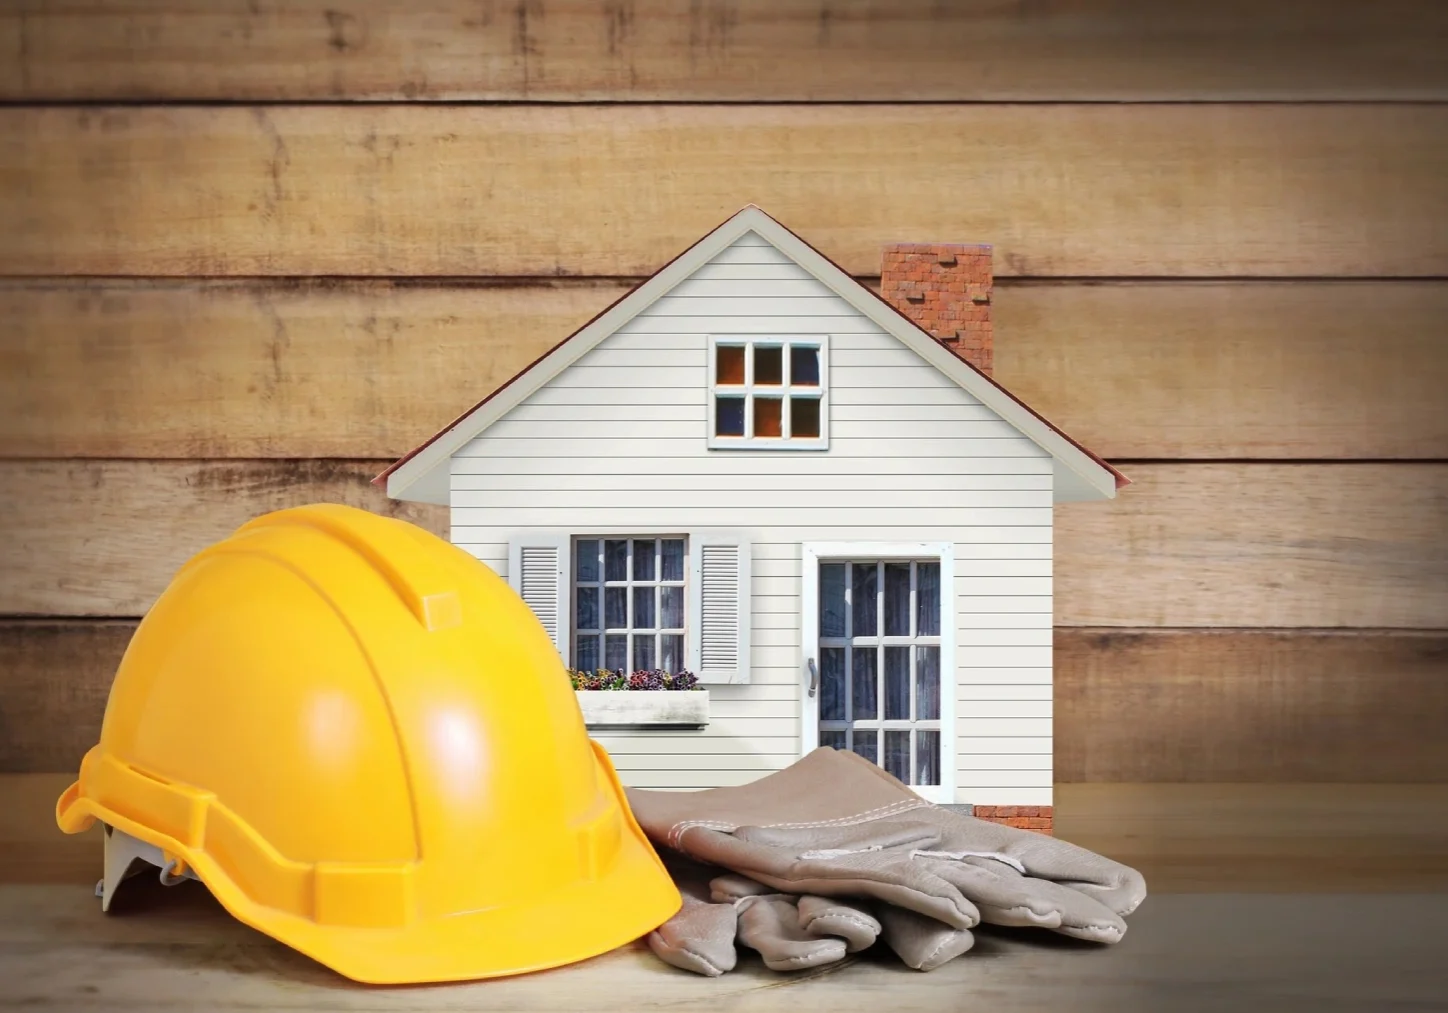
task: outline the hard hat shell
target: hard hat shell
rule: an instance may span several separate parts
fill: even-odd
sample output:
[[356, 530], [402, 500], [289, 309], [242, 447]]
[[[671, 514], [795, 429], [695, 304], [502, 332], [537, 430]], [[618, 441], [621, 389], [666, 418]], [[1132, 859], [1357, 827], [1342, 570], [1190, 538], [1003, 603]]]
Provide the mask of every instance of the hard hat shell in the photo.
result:
[[469, 553], [413, 525], [340, 505], [320, 504], [264, 514], [189, 560], [140, 623], [114, 679], [100, 737], [57, 805], [57, 822], [72, 834], [99, 820], [152, 845], [194, 872], [234, 917], [360, 982], [391, 983], [476, 979], [546, 968], [592, 957], [649, 933], [679, 910], [682, 898], [631, 813], [608, 754], [589, 738], [561, 660], [541, 623], [506, 583]]

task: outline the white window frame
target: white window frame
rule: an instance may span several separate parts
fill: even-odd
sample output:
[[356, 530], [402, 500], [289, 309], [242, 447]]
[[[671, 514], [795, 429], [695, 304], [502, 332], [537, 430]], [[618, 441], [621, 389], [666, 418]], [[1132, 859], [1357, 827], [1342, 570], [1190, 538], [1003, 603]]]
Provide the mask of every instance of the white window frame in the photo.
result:
[[[938, 558], [940, 565], [941, 606], [940, 659], [940, 726], [941, 732], [940, 785], [911, 788], [930, 802], [950, 804], [955, 802], [959, 746], [956, 725], [956, 700], [959, 676], [956, 666], [957, 621], [954, 584], [954, 544], [950, 542], [910, 543], [843, 542], [815, 542], [802, 544], [801, 638], [799, 664], [802, 675], [800, 756], [819, 747], [819, 562]], [[813, 695], [808, 691], [812, 681], [816, 689]], [[878, 748], [883, 750], [883, 738]]]
[[[829, 384], [829, 335], [718, 334], [708, 336], [707, 445], [709, 449], [728, 449], [806, 451], [828, 450], [829, 446], [830, 389]], [[793, 396], [807, 396], [814, 400], [814, 390], [819, 390], [820, 433], [817, 438], [797, 439], [789, 436], [789, 399]], [[811, 394], [792, 395], [789, 348], [793, 345], [816, 347], [819, 353], [819, 385], [800, 389]], [[756, 345], [782, 346], [783, 368], [782, 385], [756, 389], [753, 383], [753, 352]], [[756, 394], [783, 398], [780, 437], [757, 437], [752, 434], [753, 422], [752, 403]], [[747, 347], [745, 384], [720, 386], [717, 382], [717, 350], [720, 345], [742, 345]], [[745, 399], [744, 436], [716, 436], [716, 397], [736, 395]]]
[[[623, 585], [626, 589], [628, 624], [626, 630], [628, 659], [632, 662], [634, 649], [633, 638], [636, 633], [652, 632], [655, 637], [656, 663], [660, 633], [678, 631], [683, 637], [679, 660], [681, 667], [689, 668], [691, 646], [690, 615], [691, 587], [698, 582], [690, 579], [690, 534], [674, 532], [657, 534], [632, 531], [604, 533], [575, 533], [568, 537], [566, 567], [568, 591], [567, 598], [569, 633], [566, 658], [568, 667], [575, 668], [577, 664], [579, 629], [577, 625], [577, 592], [580, 584], [577, 578], [578, 543], [583, 540], [600, 542], [599, 576], [597, 581], [584, 582], [585, 586], [597, 586], [600, 592], [597, 604], [599, 628], [590, 635], [600, 637], [599, 668], [607, 668], [605, 641], [610, 629], [606, 626], [606, 587]], [[683, 624], [681, 628], [659, 626], [663, 613], [656, 597], [655, 625], [651, 631], [636, 630], [633, 625], [633, 591], [636, 586], [666, 586], [681, 586], [683, 599]], [[626, 582], [605, 580], [603, 541], [626, 540], [629, 544], [630, 571]], [[633, 543], [638, 540], [653, 540], [656, 544], [656, 578], [650, 581], [635, 581], [632, 574]], [[679, 580], [664, 580], [661, 575], [662, 555], [661, 543], [665, 540], [679, 540], [683, 542], [683, 577]], [[636, 670], [636, 664], [625, 665], [626, 676]]]

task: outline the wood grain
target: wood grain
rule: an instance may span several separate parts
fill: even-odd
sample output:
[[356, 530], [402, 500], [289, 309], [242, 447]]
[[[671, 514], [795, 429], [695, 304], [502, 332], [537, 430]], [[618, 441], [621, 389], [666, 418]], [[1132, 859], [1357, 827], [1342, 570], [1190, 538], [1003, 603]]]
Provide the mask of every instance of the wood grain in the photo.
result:
[[[0, 280], [0, 314], [11, 334], [0, 356], [0, 455], [20, 457], [396, 457], [408, 451], [626, 291], [627, 283], [603, 280], [506, 284], [258, 280], [234, 281]], [[995, 292], [996, 376], [1028, 403], [1100, 454], [1110, 458], [1448, 458], [1448, 412], [1442, 411], [1442, 391], [1448, 388], [1448, 285], [1441, 282], [1006, 283]]]
[[[1448, 718], [1448, 633], [1229, 630], [1225, 631], [1056, 629], [1055, 639], [1055, 779], [1058, 784], [1145, 781], [1198, 782], [1448, 782], [1448, 743], [1439, 732]], [[8, 620], [0, 626], [0, 772], [75, 770], [84, 752], [97, 741], [112, 678], [135, 627], [135, 620]], [[961, 717], [970, 718], [971, 702], [961, 703]]]
[[[1056, 512], [1055, 621], [1068, 626], [1393, 627], [1440, 630], [1448, 613], [1448, 464], [1164, 464], [1130, 466], [1133, 484], [1111, 503], [1065, 505]], [[392, 503], [367, 483], [384, 462], [285, 461], [11, 461], [0, 462], [0, 572], [0, 614], [132, 616], [143, 614], [184, 560], [258, 513], [313, 501], [337, 501], [398, 513], [445, 533], [446, 509]]]
[[1448, 105], [978, 105], [530, 106], [10, 107], [0, 113], [0, 275], [647, 275], [748, 202], [758, 203], [854, 274], [878, 273], [882, 243], [904, 239], [994, 243], [1002, 276], [1448, 276]]
[[1433, 99], [1448, 94], [1448, 24], [1441, 6], [1419, 0], [1253, 3], [1246, 0], [1162, 4], [1144, 0], [1027, 5], [988, 2], [746, 0], [684, 4], [645, 0], [600, 4], [577, 0], [501, 3], [454, 0], [407, 8], [377, 0], [268, 0], [230, 8], [199, 0], [83, 2], [51, 0], [0, 9], [0, 68], [0, 100], [348, 99], [593, 100], [624, 101], [1247, 99]]

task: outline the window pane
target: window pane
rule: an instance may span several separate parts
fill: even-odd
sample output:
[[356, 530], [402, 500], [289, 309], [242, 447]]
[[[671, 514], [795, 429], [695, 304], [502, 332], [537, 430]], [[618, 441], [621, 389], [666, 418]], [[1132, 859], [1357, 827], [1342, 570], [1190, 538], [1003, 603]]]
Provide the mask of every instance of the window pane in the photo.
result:
[[916, 733], [916, 750], [915, 779], [906, 783], [923, 786], [940, 784], [940, 731], [920, 729]]
[[632, 626], [637, 629], [642, 629], [646, 630], [655, 628], [655, 596], [656, 588], [651, 586], [633, 588], [633, 617]]
[[665, 634], [660, 637], [661, 645], [661, 652], [658, 667], [669, 674], [674, 674], [684, 669], [683, 642], [683, 635], [677, 634]]
[[745, 347], [741, 345], [716, 345], [716, 384], [743, 384], [745, 371]]
[[842, 720], [846, 719], [845, 706], [845, 649], [841, 647], [826, 647], [821, 649], [819, 661], [820, 695], [820, 720]]
[[655, 638], [653, 634], [634, 635], [633, 670], [653, 670], [655, 666]]
[[684, 589], [680, 586], [666, 586], [660, 588], [660, 629], [684, 629]]
[[816, 347], [802, 346], [791, 346], [790, 355], [790, 385], [795, 386], [819, 386], [819, 351]]
[[872, 762], [877, 762], [877, 732], [873, 730], [854, 730], [852, 734], [853, 740], [853, 751]]
[[909, 646], [888, 646], [884, 648], [885, 654], [885, 720], [910, 720], [910, 673], [909, 669], [910, 651]]
[[815, 398], [790, 397], [790, 424], [791, 438], [817, 438], [820, 434], [820, 400]]
[[627, 597], [628, 589], [624, 587], [610, 587], [605, 589], [605, 629], [622, 629], [628, 627], [627, 612]]
[[605, 541], [604, 564], [604, 576], [606, 581], [627, 581], [628, 542], [626, 539], [610, 540]]
[[782, 399], [774, 397], [756, 397], [754, 398], [753, 427], [753, 437], [778, 437], [782, 435]]
[[877, 649], [873, 647], [851, 649], [852, 720], [875, 720], [878, 716], [877, 693]]
[[910, 636], [910, 564], [906, 562], [889, 562], [884, 565], [885, 577], [884, 611], [885, 631], [886, 636]]
[[877, 567], [875, 563], [852, 564], [852, 600], [853, 608], [852, 637], [874, 637], [877, 633]]
[[591, 673], [600, 667], [599, 650], [599, 639], [596, 635], [578, 636], [576, 643], [575, 668], [582, 671]]
[[599, 545], [598, 540], [581, 540], [576, 543], [575, 553], [576, 565], [576, 580], [586, 582], [598, 580]]
[[783, 384], [783, 350], [781, 346], [765, 346], [755, 345], [754, 350], [754, 372], [753, 383], [757, 386], [761, 385], [776, 386]]
[[598, 615], [598, 587], [578, 587], [576, 591], [576, 611], [575, 628], [581, 630], [599, 630]]
[[887, 730], [885, 734], [884, 767], [889, 773], [908, 784], [910, 776], [910, 732], [906, 730]]
[[656, 542], [652, 539], [639, 539], [633, 541], [632, 572], [632, 579], [636, 581], [655, 579], [655, 550]]
[[846, 731], [842, 729], [840, 730], [821, 730], [819, 734], [819, 745], [823, 747], [828, 747], [842, 750], [846, 748]]
[[605, 640], [605, 667], [612, 671], [627, 669], [627, 653], [628, 639], [627, 635], [606, 635]]
[[684, 543], [682, 539], [667, 539], [662, 542], [660, 580], [684, 580]]
[[925, 645], [915, 647], [916, 653], [916, 720], [939, 720], [941, 684], [940, 675], [940, 648], [936, 645]]
[[845, 627], [845, 563], [820, 563], [819, 568], [819, 635], [823, 637], [844, 637], [846, 632]]
[[719, 436], [744, 436], [744, 397], [716, 397], [716, 427], [715, 434]]
[[941, 610], [940, 565], [938, 561], [917, 563], [917, 636], [940, 636]]

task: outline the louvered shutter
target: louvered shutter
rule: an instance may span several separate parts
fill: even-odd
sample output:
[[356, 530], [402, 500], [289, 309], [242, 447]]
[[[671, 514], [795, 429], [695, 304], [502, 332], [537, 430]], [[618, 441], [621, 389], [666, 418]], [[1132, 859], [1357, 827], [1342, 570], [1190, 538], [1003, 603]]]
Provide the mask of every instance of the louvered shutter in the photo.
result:
[[510, 584], [534, 613], [548, 633], [565, 664], [570, 664], [570, 595], [569, 591], [570, 539], [568, 535], [549, 533], [533, 533], [510, 540], [508, 579]]
[[721, 532], [697, 532], [690, 535], [689, 626], [685, 633], [689, 644], [690, 668], [703, 683], [748, 683], [750, 675], [750, 543], [737, 534]]

